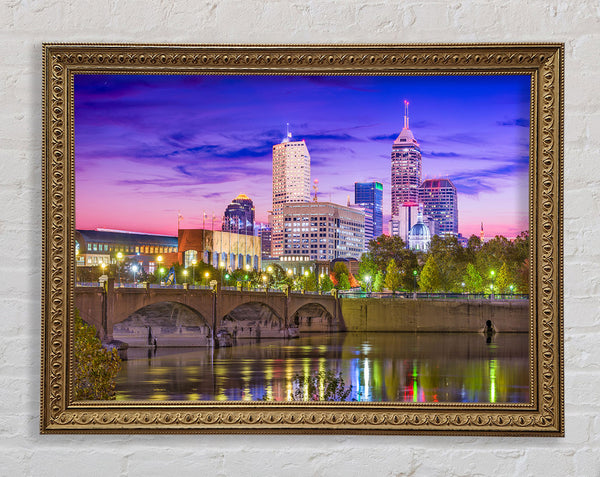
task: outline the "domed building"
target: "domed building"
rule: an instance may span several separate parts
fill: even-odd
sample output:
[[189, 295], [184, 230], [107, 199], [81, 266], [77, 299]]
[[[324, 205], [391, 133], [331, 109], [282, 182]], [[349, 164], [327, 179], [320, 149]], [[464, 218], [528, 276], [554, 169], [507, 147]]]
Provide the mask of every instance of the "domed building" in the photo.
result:
[[422, 206], [419, 206], [417, 218], [417, 222], [410, 230], [408, 235], [409, 247], [412, 250], [425, 252], [429, 248], [431, 241], [431, 234], [429, 228], [423, 221], [423, 215]]

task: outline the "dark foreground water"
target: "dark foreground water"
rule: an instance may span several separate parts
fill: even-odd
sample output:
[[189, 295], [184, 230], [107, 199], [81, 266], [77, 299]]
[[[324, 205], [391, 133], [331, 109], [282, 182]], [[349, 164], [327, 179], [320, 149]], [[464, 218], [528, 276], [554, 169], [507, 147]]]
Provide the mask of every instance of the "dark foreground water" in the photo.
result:
[[291, 400], [294, 390], [293, 380], [296, 374], [308, 375], [322, 370], [341, 371], [346, 386], [352, 386], [351, 400], [364, 401], [439, 402], [529, 402], [528, 339], [527, 334], [497, 334], [489, 344], [482, 334], [394, 333], [341, 333], [308, 335], [296, 340], [264, 340], [257, 342], [243, 341], [239, 346], [218, 349], [198, 348], [129, 349], [117, 382], [117, 399], [136, 400], [260, 400], [264, 398], [278, 401]]

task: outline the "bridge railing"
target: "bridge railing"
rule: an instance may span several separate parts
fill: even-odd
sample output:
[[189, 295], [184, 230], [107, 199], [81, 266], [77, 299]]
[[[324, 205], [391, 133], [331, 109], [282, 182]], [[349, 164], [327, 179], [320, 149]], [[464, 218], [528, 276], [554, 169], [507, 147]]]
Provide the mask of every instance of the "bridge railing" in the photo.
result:
[[353, 291], [346, 292], [340, 291], [338, 295], [342, 298], [376, 298], [411, 299], [416, 297], [416, 299], [436, 300], [487, 300], [491, 299], [496, 300], [528, 300], [529, 294], [486, 294], [480, 293], [476, 294], [468, 293], [435, 293], [419, 292], [415, 294], [414, 292], [396, 292], [395, 294], [391, 292], [375, 292]]
[[[146, 285], [143, 283], [121, 283], [115, 282], [114, 288], [140, 288], [140, 289], [148, 287], [154, 289], [184, 289], [186, 285], [182, 284], [150, 284]], [[99, 282], [77, 282], [76, 285], [78, 287], [100, 287], [103, 285]], [[187, 284], [189, 289], [204, 289], [209, 290], [213, 288], [208, 285], [195, 285]]]
[[[172, 284], [167, 285], [163, 284], [129, 283], [122, 282], [120, 285], [117, 281], [114, 285], [115, 289], [120, 288], [128, 288], [143, 289], [147, 288], [156, 289], [185, 289], [187, 285], [187, 289], [194, 290], [212, 290], [212, 287], [208, 285]], [[240, 288], [233, 286], [223, 286], [220, 290], [227, 291], [235, 291], [257, 293], [284, 293], [284, 290], [277, 288], [268, 288], [263, 287], [249, 288], [244, 287]], [[330, 292], [309, 291], [297, 290], [290, 290], [290, 293], [296, 295], [318, 295], [331, 296]], [[83, 288], [98, 288], [104, 286], [98, 282], [77, 282], [75, 286]], [[352, 299], [359, 296], [346, 296]]]

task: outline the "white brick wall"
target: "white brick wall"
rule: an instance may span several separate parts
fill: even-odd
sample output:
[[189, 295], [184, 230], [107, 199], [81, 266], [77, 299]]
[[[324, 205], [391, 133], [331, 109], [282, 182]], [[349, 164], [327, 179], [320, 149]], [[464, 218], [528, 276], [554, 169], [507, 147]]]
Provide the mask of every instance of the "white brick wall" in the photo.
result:
[[[600, 41], [600, 5], [597, 0], [491, 0], [477, 1], [407, 0], [402, 2], [377, 0], [184, 0], [93, 1], [1, 0], [0, 11], [0, 347], [0, 475], [62, 476], [253, 475], [501, 476], [600, 476], [600, 465], [600, 233], [600, 90], [598, 52]], [[565, 178], [565, 291], [566, 435], [565, 439], [370, 436], [38, 436], [40, 305], [40, 257], [41, 43], [45, 41], [237, 43], [344, 43], [565, 41], [566, 47]]]

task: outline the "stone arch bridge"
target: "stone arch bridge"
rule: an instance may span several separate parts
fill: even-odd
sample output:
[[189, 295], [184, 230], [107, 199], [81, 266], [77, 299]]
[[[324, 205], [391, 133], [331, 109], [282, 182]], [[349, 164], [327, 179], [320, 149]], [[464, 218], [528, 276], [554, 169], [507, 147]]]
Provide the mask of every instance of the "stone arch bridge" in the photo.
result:
[[181, 304], [195, 311], [205, 319], [214, 336], [221, 326], [225, 317], [241, 305], [256, 304], [270, 308], [286, 328], [291, 324], [290, 320], [302, 308], [308, 305], [318, 305], [327, 311], [335, 321], [343, 322], [339, 299], [330, 295], [306, 294], [293, 293], [287, 294], [276, 291], [247, 291], [199, 289], [191, 288], [115, 288], [111, 278], [106, 287], [75, 287], [75, 305], [78, 309], [83, 320], [96, 327], [102, 340], [112, 341], [114, 325], [122, 322], [135, 312], [147, 306], [164, 302], [168, 302]]

